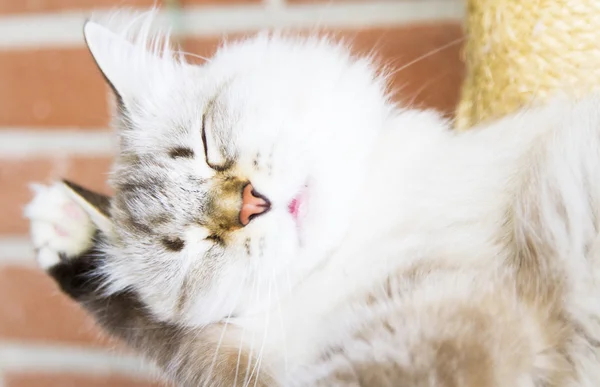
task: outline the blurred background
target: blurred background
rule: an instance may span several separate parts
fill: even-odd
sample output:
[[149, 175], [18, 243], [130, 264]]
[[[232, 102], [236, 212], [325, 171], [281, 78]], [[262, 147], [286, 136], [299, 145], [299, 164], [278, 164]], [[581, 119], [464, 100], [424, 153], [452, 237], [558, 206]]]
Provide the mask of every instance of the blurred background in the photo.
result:
[[[0, 0], [0, 387], [22, 387], [31, 386], [62, 387], [73, 386], [90, 387], [105, 386], [124, 387], [161, 385], [150, 369], [116, 343], [101, 335], [83, 311], [60, 294], [52, 282], [35, 267], [32, 249], [27, 240], [28, 225], [21, 214], [30, 197], [29, 182], [49, 182], [56, 178], [66, 177], [94, 189], [109, 192], [105, 182], [111, 158], [112, 142], [108, 125], [109, 93], [85, 48], [81, 34], [83, 22], [92, 10], [107, 10], [116, 6], [150, 7], [156, 0]], [[464, 0], [174, 0], [158, 2], [169, 22], [173, 23], [183, 50], [203, 56], [211, 55], [222, 37], [235, 39], [265, 28], [290, 28], [301, 32], [319, 30], [333, 33], [352, 42], [357, 53], [376, 52], [381, 62], [396, 69], [392, 83], [399, 101], [425, 108], [436, 108], [451, 117], [458, 98], [464, 68], [460, 61]]]

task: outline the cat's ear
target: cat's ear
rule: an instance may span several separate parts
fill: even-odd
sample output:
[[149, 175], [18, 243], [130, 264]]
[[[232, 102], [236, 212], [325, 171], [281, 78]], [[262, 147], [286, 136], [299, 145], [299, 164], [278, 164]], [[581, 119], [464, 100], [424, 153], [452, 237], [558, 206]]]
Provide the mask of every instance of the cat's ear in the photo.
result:
[[120, 102], [131, 97], [133, 86], [127, 76], [126, 69], [127, 58], [133, 57], [135, 48], [132, 43], [114, 33], [101, 25], [91, 21], [87, 21], [84, 26], [84, 38], [89, 50], [99, 69]]
[[63, 185], [67, 193], [76, 203], [80, 205], [90, 218], [97, 228], [105, 234], [108, 235], [112, 232], [112, 223], [110, 217], [110, 197], [91, 191], [79, 185], [67, 180], [63, 180]]
[[126, 105], [134, 102], [137, 96], [146, 94], [149, 83], [160, 77], [160, 70], [163, 60], [159, 55], [163, 44], [167, 44], [158, 37], [154, 37], [151, 33], [152, 14], [135, 23], [135, 20], [120, 26], [115, 26], [116, 33], [112, 30], [94, 21], [87, 21], [84, 26], [84, 36], [86, 44], [98, 67], [115, 94], [119, 103]]

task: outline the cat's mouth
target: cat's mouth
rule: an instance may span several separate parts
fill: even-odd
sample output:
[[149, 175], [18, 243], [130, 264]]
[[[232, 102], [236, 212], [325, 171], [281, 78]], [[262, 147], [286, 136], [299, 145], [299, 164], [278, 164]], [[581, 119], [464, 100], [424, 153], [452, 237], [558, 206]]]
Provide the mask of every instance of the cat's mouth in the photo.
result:
[[288, 205], [288, 212], [290, 213], [294, 220], [298, 222], [300, 219], [304, 217], [307, 211], [308, 188], [305, 184], [298, 194], [292, 199]]

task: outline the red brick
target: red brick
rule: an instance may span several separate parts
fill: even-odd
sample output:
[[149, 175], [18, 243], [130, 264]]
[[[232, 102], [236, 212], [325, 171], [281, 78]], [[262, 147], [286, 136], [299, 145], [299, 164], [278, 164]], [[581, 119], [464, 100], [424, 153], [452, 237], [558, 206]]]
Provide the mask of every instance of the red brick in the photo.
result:
[[8, 373], [4, 378], [6, 387], [157, 387], [165, 385], [150, 381], [134, 380], [123, 377], [115, 376], [86, 376], [71, 374], [41, 374], [43, 373], [30, 374]]
[[[102, 127], [108, 123], [107, 91], [103, 80], [86, 49], [19, 51], [0, 52], [0, 84], [5, 85], [0, 91], [0, 126], [24, 126], [45, 128], [60, 127]], [[374, 50], [380, 54], [382, 62], [397, 68], [461, 38], [461, 27], [455, 23], [437, 23], [407, 27], [336, 31], [337, 35], [354, 41], [358, 51], [367, 52]], [[449, 114], [456, 103], [463, 70], [459, 55], [459, 43], [422, 59], [395, 74], [393, 87], [403, 87], [402, 96], [408, 100], [413, 100], [417, 106], [436, 107]], [[196, 38], [187, 40], [183, 48], [197, 55], [210, 56], [221, 39], [215, 38]]]
[[115, 341], [110, 340], [97, 329], [93, 321], [77, 304], [61, 293], [52, 279], [39, 269], [35, 268], [12, 266], [3, 266], [0, 270], [0, 332], [0, 339], [61, 343], [101, 347], [108, 346], [113, 347], [117, 345]]
[[[0, 114], [0, 126], [55, 127], [65, 126], [82, 127], [105, 127], [108, 121], [107, 90], [102, 77], [86, 48], [53, 50], [52, 49], [32, 50], [0, 51]], [[5, 0], [0, 3], [10, 2]]]
[[4, 214], [0, 219], [0, 234], [22, 234], [27, 232], [28, 224], [22, 215], [24, 205], [30, 201], [32, 194], [28, 186], [32, 182], [38, 182], [47, 183], [60, 178], [67, 178], [86, 186], [104, 192], [108, 191], [105, 183], [111, 160], [107, 158], [76, 158], [58, 157], [53, 159], [5, 160], [0, 159], [0, 189], [2, 193], [2, 199], [0, 203], [0, 213]]
[[[105, 82], [87, 49], [51, 49], [0, 51], [0, 115], [0, 127], [32, 127], [46, 130], [68, 127], [84, 129], [106, 127], [109, 122], [108, 92]], [[219, 37], [194, 39], [193, 48], [200, 53], [212, 52], [217, 45]]]
[[[159, 0], [155, 2], [154, 0], [4, 0], [0, 2], [0, 14], [11, 14], [34, 13], [65, 11], [88, 10], [93, 10], [101, 8], [126, 7], [151, 7], [156, 4], [160, 5], [164, 3], [164, 0]], [[196, 5], [220, 5], [229, 6], [237, 4], [254, 3], [259, 3], [261, 0], [180, 0], [181, 6]]]

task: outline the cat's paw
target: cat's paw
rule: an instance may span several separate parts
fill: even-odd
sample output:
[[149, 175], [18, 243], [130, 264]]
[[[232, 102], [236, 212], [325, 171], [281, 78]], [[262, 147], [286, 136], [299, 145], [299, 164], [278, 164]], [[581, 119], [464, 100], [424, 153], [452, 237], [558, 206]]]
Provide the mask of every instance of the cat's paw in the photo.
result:
[[35, 249], [37, 262], [43, 269], [47, 269], [62, 261], [79, 255], [91, 247], [95, 231], [95, 227], [90, 218], [80, 205], [73, 200], [62, 183], [56, 183], [50, 186], [36, 184], [32, 185], [34, 197], [30, 203], [26, 206], [24, 214], [30, 221], [30, 233], [32, 242]]

